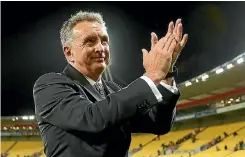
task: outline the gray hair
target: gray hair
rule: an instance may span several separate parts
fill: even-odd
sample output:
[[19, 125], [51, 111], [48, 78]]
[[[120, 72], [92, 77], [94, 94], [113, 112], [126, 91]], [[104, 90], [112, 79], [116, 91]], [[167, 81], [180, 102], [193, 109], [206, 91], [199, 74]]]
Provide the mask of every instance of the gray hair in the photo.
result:
[[64, 23], [60, 31], [60, 35], [61, 43], [63, 47], [67, 46], [71, 43], [72, 39], [73, 31], [73, 27], [80, 22], [86, 21], [91, 22], [97, 22], [101, 24], [106, 28], [106, 24], [103, 19], [102, 14], [93, 12], [87, 12], [79, 11], [79, 12], [74, 15], [73, 15], [66, 21]]

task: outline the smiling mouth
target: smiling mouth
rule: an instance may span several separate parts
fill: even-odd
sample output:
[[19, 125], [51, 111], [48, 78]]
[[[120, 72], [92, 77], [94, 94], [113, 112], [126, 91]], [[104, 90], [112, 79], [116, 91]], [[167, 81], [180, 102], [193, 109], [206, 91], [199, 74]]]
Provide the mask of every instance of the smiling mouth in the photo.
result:
[[102, 61], [105, 61], [105, 58], [103, 57], [97, 57], [93, 59], [100, 62]]

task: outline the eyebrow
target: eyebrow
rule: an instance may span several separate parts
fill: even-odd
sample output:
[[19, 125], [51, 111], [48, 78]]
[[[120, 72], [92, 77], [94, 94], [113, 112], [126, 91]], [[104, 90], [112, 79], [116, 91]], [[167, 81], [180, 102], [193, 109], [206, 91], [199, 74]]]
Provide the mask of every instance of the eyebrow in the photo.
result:
[[107, 35], [103, 35], [99, 37], [104, 40], [109, 41], [109, 36]]
[[[97, 39], [97, 34], [96, 33], [92, 33], [90, 34], [85, 37], [84, 36], [84, 40], [86, 40], [90, 38], [96, 37]], [[103, 40], [109, 41], [109, 36], [105, 34], [98, 36]]]

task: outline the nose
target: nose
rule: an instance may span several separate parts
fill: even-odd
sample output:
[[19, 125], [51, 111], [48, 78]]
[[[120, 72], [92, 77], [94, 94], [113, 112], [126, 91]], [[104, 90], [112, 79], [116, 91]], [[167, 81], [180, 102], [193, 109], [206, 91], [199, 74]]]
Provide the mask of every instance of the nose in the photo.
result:
[[101, 42], [97, 42], [97, 44], [95, 46], [95, 52], [99, 53], [103, 53], [105, 50], [105, 49], [102, 43]]

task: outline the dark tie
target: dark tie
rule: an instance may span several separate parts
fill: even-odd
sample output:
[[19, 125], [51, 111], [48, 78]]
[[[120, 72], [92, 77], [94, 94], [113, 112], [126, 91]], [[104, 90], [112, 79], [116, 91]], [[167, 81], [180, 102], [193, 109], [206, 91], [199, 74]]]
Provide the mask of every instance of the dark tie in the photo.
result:
[[102, 84], [97, 82], [97, 83], [94, 84], [95, 89], [97, 90], [104, 100], [106, 98], [103, 85]]

